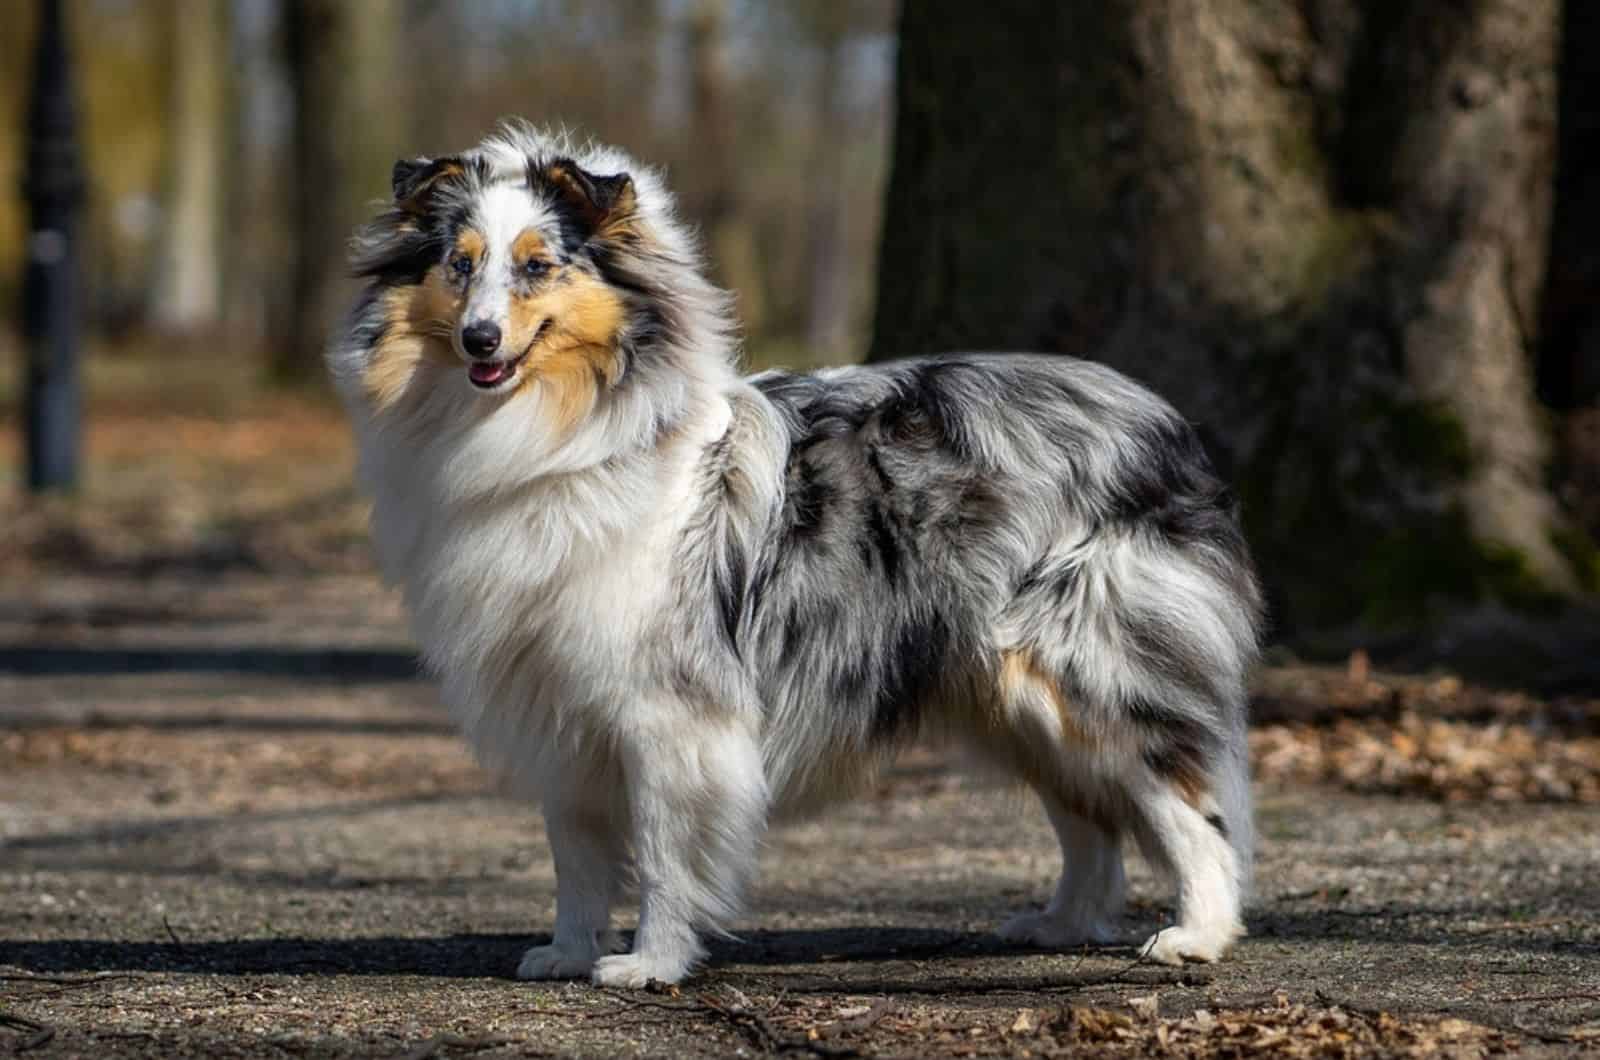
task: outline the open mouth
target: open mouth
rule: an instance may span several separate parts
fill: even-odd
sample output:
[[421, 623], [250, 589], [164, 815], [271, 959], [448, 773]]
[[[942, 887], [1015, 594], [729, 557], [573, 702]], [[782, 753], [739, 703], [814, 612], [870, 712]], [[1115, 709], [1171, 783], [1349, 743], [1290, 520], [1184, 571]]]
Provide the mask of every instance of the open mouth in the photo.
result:
[[470, 382], [477, 388], [487, 390], [495, 389], [515, 376], [518, 368], [527, 355], [528, 349], [511, 360], [499, 361], [476, 361], [468, 364], [468, 374]]
[[524, 350], [514, 358], [503, 360], [487, 360], [473, 361], [468, 364], [468, 377], [473, 386], [483, 391], [493, 391], [501, 388], [515, 377], [521, 364], [549, 329], [552, 322], [548, 317], [540, 325]]

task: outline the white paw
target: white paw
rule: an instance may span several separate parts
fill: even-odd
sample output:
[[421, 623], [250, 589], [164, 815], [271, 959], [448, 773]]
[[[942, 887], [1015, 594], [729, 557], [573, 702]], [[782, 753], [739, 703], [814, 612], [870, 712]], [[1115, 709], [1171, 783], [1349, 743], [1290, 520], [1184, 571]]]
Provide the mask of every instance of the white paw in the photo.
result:
[[541, 980], [582, 978], [588, 976], [595, 964], [595, 954], [570, 952], [553, 945], [535, 946], [527, 950], [523, 956], [516, 972], [517, 978], [525, 980]]
[[689, 973], [691, 961], [684, 959], [668, 959], [652, 958], [636, 953], [626, 953], [601, 958], [593, 966], [592, 979], [598, 985], [636, 989], [642, 988], [652, 981], [667, 984], [679, 983]]
[[1181, 965], [1187, 962], [1213, 963], [1224, 956], [1240, 933], [1238, 929], [1221, 931], [1202, 931], [1177, 926], [1164, 929], [1149, 938], [1139, 952], [1150, 961], [1171, 965]]
[[1016, 915], [1005, 922], [997, 931], [998, 936], [1008, 941], [1052, 949], [1062, 949], [1088, 944], [1107, 944], [1121, 941], [1119, 934], [1110, 924], [1099, 918], [1064, 918], [1043, 911]]

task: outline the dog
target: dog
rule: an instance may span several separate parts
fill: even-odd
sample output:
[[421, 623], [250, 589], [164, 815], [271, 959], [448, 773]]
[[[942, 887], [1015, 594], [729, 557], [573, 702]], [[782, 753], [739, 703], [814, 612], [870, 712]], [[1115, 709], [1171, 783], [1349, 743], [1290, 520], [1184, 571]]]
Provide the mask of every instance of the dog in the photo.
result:
[[[517, 974], [528, 979], [584, 977], [623, 988], [681, 981], [706, 954], [701, 939], [737, 913], [767, 822], [861, 788], [899, 747], [920, 737], [954, 739], [1038, 792], [1061, 846], [1065, 866], [1050, 904], [1001, 926], [1004, 938], [1050, 948], [1117, 940], [1126, 835], [1177, 882], [1178, 921], [1144, 943], [1150, 960], [1215, 961], [1238, 939], [1253, 850], [1244, 686], [1258, 643], [1262, 602], [1234, 507], [1189, 424], [1157, 396], [1109, 368], [1064, 356], [973, 353], [798, 373], [741, 374], [729, 298], [714, 285], [660, 175], [619, 150], [512, 123], [468, 151], [395, 164], [392, 200], [352, 240], [353, 269], [367, 284], [327, 359], [354, 426], [378, 564], [402, 589], [424, 663], [480, 759], [542, 807], [558, 879], [554, 939], [525, 953]], [[640, 917], [630, 953], [609, 925], [614, 899], [636, 882]]]

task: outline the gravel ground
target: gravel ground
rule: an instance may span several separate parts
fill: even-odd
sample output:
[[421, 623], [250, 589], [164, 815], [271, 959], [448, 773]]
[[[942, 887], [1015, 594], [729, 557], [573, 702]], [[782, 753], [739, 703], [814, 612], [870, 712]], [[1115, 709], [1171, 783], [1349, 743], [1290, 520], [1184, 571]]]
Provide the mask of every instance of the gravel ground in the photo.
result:
[[[1258, 784], [1260, 856], [1249, 937], [1226, 964], [1174, 970], [1140, 964], [1131, 945], [1058, 955], [1007, 948], [987, 933], [1010, 912], [1046, 898], [1057, 866], [1053, 838], [1029, 799], [970, 777], [934, 749], [910, 752], [872, 795], [818, 819], [774, 828], [750, 911], [705, 972], [675, 991], [633, 994], [511, 980], [521, 949], [546, 938], [555, 910], [552, 870], [537, 813], [498, 796], [445, 724], [427, 684], [415, 680], [395, 601], [362, 577], [192, 576], [38, 580], [0, 590], [0, 1045], [40, 1056], [386, 1056], [995, 1055], [1575, 1055], [1600, 1046], [1600, 807], [1580, 803], [1452, 802], [1275, 780]], [[1142, 937], [1170, 915], [1168, 896], [1135, 859], [1127, 936]]]

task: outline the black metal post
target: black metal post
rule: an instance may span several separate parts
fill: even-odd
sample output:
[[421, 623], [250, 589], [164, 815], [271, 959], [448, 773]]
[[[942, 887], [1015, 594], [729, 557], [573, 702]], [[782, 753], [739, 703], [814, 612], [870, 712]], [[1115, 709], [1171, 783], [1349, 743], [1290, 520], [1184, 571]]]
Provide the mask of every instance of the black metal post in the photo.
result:
[[26, 399], [27, 482], [33, 491], [74, 487], [77, 478], [81, 409], [78, 367], [81, 303], [76, 223], [83, 196], [83, 180], [77, 139], [71, 68], [60, 0], [40, 0], [33, 86], [29, 113], [27, 163], [22, 189], [30, 210], [24, 291], [24, 329], [28, 345]]

